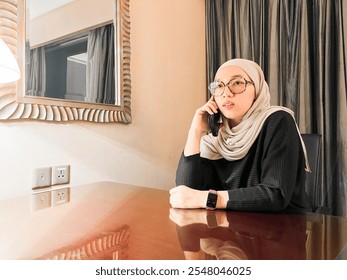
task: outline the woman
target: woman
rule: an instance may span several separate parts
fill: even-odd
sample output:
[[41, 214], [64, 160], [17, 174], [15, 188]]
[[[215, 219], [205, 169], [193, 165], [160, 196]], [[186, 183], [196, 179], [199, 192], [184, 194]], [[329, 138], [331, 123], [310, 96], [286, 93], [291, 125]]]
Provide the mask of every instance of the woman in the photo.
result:
[[[285, 209], [306, 210], [308, 206], [304, 185], [305, 179], [305, 164], [308, 171], [309, 169], [305, 148], [291, 111], [284, 107], [270, 106], [270, 93], [262, 70], [255, 62], [243, 59], [232, 59], [221, 65], [215, 76], [215, 81], [208, 86], [212, 95], [209, 101], [196, 111], [189, 131], [185, 148], [180, 160], [176, 176], [177, 187], [170, 190], [170, 202], [173, 208], [198, 208], [223, 209], [245, 211], [280, 211]], [[218, 116], [219, 113], [221, 117], [217, 137], [211, 133], [207, 134], [211, 128], [208, 124], [208, 116]]]

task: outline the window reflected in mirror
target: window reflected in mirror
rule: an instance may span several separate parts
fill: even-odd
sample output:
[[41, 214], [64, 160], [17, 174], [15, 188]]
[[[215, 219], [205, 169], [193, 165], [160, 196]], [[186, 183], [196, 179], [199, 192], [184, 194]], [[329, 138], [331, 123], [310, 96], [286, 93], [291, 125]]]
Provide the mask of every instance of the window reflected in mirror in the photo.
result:
[[28, 96], [34, 96], [77, 101], [82, 102], [119, 105], [119, 98], [117, 98], [115, 91], [115, 45], [114, 24], [105, 18], [107, 22], [99, 23], [97, 27], [93, 26], [94, 21], [83, 23], [83, 30], [68, 29], [70, 25], [73, 26], [73, 22], [78, 20], [78, 14], [74, 14], [70, 21], [69, 16], [64, 17], [65, 33], [72, 32], [60, 38], [49, 38], [49, 35], [45, 36], [35, 34], [43, 31], [33, 28], [40, 23], [45, 23], [49, 19], [49, 15], [54, 15], [54, 13], [68, 15], [69, 5], [73, 2], [79, 2], [76, 0], [54, 0], [48, 4], [44, 1], [40, 0], [26, 0], [27, 9], [26, 62], [26, 75], [25, 94]]

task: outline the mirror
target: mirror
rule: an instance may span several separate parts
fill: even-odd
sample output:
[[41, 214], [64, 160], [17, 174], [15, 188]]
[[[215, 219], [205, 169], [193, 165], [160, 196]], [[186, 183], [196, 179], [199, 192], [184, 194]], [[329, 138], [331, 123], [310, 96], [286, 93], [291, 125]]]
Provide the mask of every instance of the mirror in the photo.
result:
[[[42, 120], [61, 121], [79, 120], [97, 122], [114, 122], [131, 123], [130, 34], [129, 0], [104, 0], [102, 5], [96, 0], [56, 0], [52, 1], [40, 0], [8, 0], [9, 5], [5, 7], [7, 13], [0, 13], [1, 18], [10, 18], [13, 22], [14, 16], [9, 16], [9, 11], [18, 15], [15, 19], [17, 26], [11, 26], [13, 33], [6, 43], [17, 42], [13, 47], [17, 47], [17, 58], [21, 68], [22, 78], [15, 86], [8, 85], [4, 88], [0, 86], [0, 119], [21, 119], [25, 118]], [[68, 14], [73, 15], [74, 21], [67, 23]], [[76, 17], [83, 14], [88, 16], [77, 21]], [[16, 91], [15, 101], [11, 89]], [[36, 6], [41, 9], [32, 9]]]

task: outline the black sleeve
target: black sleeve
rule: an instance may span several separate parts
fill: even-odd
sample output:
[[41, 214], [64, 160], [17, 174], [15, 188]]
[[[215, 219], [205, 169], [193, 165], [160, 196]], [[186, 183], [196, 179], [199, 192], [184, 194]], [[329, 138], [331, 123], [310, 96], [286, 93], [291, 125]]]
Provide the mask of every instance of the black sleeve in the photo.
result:
[[261, 166], [260, 183], [252, 187], [234, 189], [229, 191], [229, 200], [227, 204], [227, 209], [233, 210], [250, 211], [279, 211], [283, 210], [289, 205], [293, 192], [295, 188], [304, 188], [303, 184], [305, 176], [304, 163], [304, 158], [300, 138], [293, 118], [287, 112], [278, 112], [271, 115], [265, 123], [259, 136], [259, 140], [263, 148]]
[[216, 180], [218, 181], [214, 174], [213, 169], [210, 165], [208, 160], [201, 158], [199, 154], [192, 155], [187, 157], [182, 153], [178, 166], [176, 174], [176, 185], [185, 185], [192, 188], [202, 190], [206, 190], [210, 188], [216, 184]]

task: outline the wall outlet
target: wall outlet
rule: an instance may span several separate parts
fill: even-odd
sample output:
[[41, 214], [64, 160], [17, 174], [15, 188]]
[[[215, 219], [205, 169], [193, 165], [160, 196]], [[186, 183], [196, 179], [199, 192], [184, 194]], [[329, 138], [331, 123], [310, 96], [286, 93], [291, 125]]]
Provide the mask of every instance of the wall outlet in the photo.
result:
[[52, 205], [54, 206], [62, 204], [67, 203], [70, 201], [70, 188], [59, 188], [61, 189], [52, 190]]
[[51, 167], [45, 167], [41, 168], [35, 168], [33, 172], [33, 189], [35, 188], [46, 187], [51, 185], [51, 181], [52, 169]]
[[36, 211], [42, 209], [51, 207], [51, 192], [49, 191], [45, 191], [47, 192], [41, 192], [32, 194], [32, 211]]
[[52, 185], [64, 184], [68, 184], [70, 181], [70, 166], [68, 165], [62, 165], [60, 166], [53, 166], [52, 171]]

